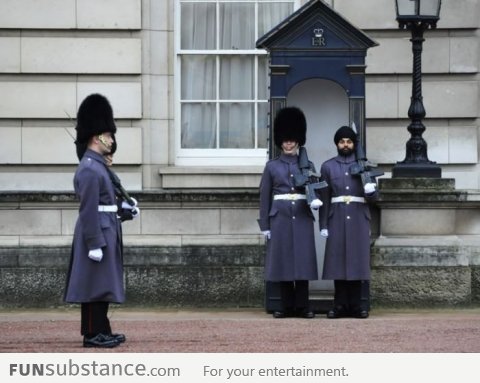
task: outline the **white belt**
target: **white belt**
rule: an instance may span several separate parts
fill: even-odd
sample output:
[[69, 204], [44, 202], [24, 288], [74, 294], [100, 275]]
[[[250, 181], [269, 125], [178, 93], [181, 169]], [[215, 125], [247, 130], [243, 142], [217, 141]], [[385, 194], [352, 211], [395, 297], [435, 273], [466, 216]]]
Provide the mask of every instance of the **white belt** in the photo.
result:
[[118, 209], [117, 205], [99, 205], [98, 207], [98, 211], [101, 212], [117, 212], [118, 210]]
[[302, 194], [299, 194], [292, 193], [288, 194], [280, 194], [274, 195], [273, 199], [276, 200], [295, 200], [306, 199], [306, 195]]
[[348, 204], [351, 202], [364, 203], [366, 202], [364, 197], [348, 196], [339, 196], [337, 197], [332, 197], [331, 200], [332, 203], [344, 203]]

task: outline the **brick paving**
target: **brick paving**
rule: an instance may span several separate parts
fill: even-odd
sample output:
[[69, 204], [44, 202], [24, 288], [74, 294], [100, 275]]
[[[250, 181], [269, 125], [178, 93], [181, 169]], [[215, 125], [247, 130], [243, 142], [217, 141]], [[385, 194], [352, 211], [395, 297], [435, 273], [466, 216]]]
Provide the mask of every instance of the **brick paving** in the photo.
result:
[[369, 319], [364, 320], [347, 318], [330, 320], [321, 315], [309, 320], [292, 318], [275, 320], [261, 309], [193, 310], [139, 309], [114, 307], [110, 311], [110, 319], [114, 332], [126, 333], [127, 342], [113, 349], [83, 349], [79, 332], [79, 309], [74, 308], [45, 310], [0, 310], [0, 353], [19, 352], [151, 352], [166, 353], [193, 352], [249, 353], [253, 352], [366, 353], [461, 353], [480, 353], [480, 308], [471, 309], [425, 310], [373, 310]]

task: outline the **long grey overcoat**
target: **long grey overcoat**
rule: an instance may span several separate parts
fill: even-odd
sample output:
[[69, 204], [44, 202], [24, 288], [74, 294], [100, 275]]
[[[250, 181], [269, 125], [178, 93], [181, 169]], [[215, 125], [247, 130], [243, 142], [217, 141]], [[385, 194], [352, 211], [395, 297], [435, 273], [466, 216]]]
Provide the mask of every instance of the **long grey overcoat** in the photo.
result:
[[[125, 294], [123, 280], [123, 267], [121, 230], [120, 221], [115, 212], [98, 212], [98, 205], [116, 205], [116, 199], [113, 185], [107, 171], [103, 156], [88, 149], [80, 162], [74, 177], [74, 188], [77, 196], [80, 200], [79, 215], [75, 226], [70, 264], [64, 301], [72, 303], [93, 302], [97, 301], [121, 303], [125, 301]], [[93, 261], [88, 256], [89, 250], [101, 248], [104, 256], [100, 262]]]
[[[370, 195], [365, 195], [360, 177], [350, 175], [350, 167], [355, 161], [355, 155], [353, 154], [347, 157], [339, 155], [323, 163], [321, 167], [321, 177], [329, 184], [328, 188], [322, 189], [322, 200], [324, 204], [319, 210], [320, 218], [320, 229], [328, 229], [329, 234], [326, 243], [323, 273], [322, 279], [333, 280], [370, 280], [370, 225], [371, 217], [368, 202], [374, 201], [377, 197], [377, 191]], [[350, 202], [349, 204], [343, 203], [331, 203], [331, 198], [345, 195], [365, 197], [367, 203]]]
[[297, 193], [304, 194], [304, 190], [294, 187], [293, 175], [299, 171], [298, 164], [298, 156], [291, 156], [282, 154], [277, 158], [267, 162], [260, 182], [260, 217], [258, 221], [261, 231], [271, 230], [271, 239], [267, 241], [267, 251], [265, 263], [265, 280], [271, 281], [314, 280], [318, 279], [316, 255], [314, 236], [314, 217], [308, 205], [306, 200], [273, 200], [273, 196], [278, 194]]

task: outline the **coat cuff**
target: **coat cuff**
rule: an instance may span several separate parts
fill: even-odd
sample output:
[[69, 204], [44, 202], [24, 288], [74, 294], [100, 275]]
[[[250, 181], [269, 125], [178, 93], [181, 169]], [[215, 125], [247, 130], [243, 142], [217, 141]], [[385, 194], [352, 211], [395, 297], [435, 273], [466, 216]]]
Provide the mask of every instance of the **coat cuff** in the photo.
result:
[[104, 237], [103, 235], [99, 235], [94, 237], [86, 238], [86, 241], [88, 249], [91, 250], [105, 247], [106, 246], [106, 242]]
[[270, 225], [269, 220], [267, 220], [257, 219], [258, 224], [261, 232], [262, 231], [270, 230]]

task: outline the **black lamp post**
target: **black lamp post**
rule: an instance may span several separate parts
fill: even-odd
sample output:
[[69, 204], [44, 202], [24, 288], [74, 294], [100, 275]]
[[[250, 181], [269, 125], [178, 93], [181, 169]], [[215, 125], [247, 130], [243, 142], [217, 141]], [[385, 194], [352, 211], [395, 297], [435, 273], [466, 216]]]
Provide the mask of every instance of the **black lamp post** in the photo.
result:
[[412, 93], [410, 106], [408, 111], [408, 115], [411, 120], [411, 124], [407, 128], [411, 135], [410, 139], [406, 142], [406, 157], [402, 162], [398, 162], [392, 169], [392, 177], [416, 177], [441, 178], [441, 167], [434, 162], [429, 160], [427, 154], [427, 142], [421, 137], [425, 129], [422, 120], [426, 114], [423, 104], [421, 76], [421, 57], [423, 41], [423, 32], [429, 28], [434, 29], [439, 18], [441, 4], [441, 0], [396, 0], [396, 7], [397, 19], [400, 29], [409, 29], [411, 33], [412, 50], [413, 54]]

